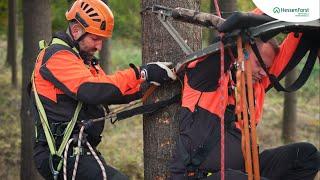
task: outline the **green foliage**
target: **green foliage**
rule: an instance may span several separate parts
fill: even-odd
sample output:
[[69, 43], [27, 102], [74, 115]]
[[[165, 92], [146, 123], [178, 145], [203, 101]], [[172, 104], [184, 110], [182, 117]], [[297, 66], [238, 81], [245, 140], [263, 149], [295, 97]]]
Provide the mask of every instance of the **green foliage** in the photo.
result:
[[2, 67], [0, 67], [0, 103], [0, 127], [1, 125], [0, 132], [0, 179], [15, 179], [18, 177], [20, 158], [20, 146], [21, 142], [20, 137], [20, 120], [19, 116], [20, 106], [20, 91], [16, 89], [12, 89], [9, 76], [9, 69]]
[[200, 11], [205, 12], [210, 12], [210, 4], [214, 1], [212, 0], [201, 0], [200, 5]]
[[67, 0], [53, 0], [55, 1], [51, 1], [51, 5], [52, 23], [53, 32], [60, 31], [65, 31], [65, 30], [67, 26], [67, 22], [65, 16], [65, 14], [68, 8], [68, 4]]
[[143, 179], [143, 141], [142, 118], [141, 116], [137, 116], [118, 122], [114, 125], [112, 125], [108, 122], [106, 122], [106, 126], [103, 134], [102, 143], [98, 146], [104, 156], [108, 164], [110, 164], [128, 176], [133, 180], [139, 180]]
[[140, 5], [140, 1], [133, 0], [125, 1], [111, 0], [110, 2], [109, 0], [109, 5], [114, 14], [115, 22], [114, 33], [114, 37], [117, 38], [130, 39], [137, 43], [141, 42], [140, 41], [141, 33], [141, 26]]
[[[304, 98], [300, 98], [306, 103], [307, 103], [311, 101], [315, 101], [313, 98], [317, 96], [319, 96], [320, 82], [320, 67], [318, 63], [316, 62], [313, 69], [312, 73], [305, 86], [302, 87], [298, 92], [298, 96], [302, 97]], [[299, 75], [305, 63], [307, 56], [305, 56], [303, 63], [300, 63], [297, 69], [298, 69], [298, 73]], [[319, 107], [318, 108], [319, 110]]]
[[254, 4], [252, 0], [237, 0], [238, 9], [239, 11], [243, 11], [245, 12], [253, 10], [256, 6]]
[[111, 63], [112, 69], [111, 69], [114, 73], [114, 71], [126, 68], [130, 67], [127, 65], [130, 63], [132, 63], [138, 66], [141, 64], [141, 52], [140, 48], [130, 41], [126, 40], [119, 40], [115, 41], [112, 41], [111, 44]]
[[4, 33], [7, 29], [6, 27], [8, 26], [8, 19], [7, 21], [8, 15], [8, 4], [7, 0], [0, 0], [0, 34]]

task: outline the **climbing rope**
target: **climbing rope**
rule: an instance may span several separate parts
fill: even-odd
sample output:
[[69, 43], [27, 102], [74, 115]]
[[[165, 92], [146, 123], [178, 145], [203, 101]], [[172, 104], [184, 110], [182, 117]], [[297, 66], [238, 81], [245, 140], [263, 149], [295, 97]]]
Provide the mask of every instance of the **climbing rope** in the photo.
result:
[[[224, 113], [222, 113], [220, 123], [220, 163], [221, 178], [219, 179], [224, 180], [225, 178], [225, 131], [224, 127], [225, 129], [224, 123], [225, 125], [224, 118]], [[222, 39], [224, 35], [223, 33], [219, 33], [220, 39], [221, 39], [220, 44], [220, 83], [221, 85], [222, 80], [225, 76], [224, 75], [224, 45], [222, 41]], [[220, 18], [222, 18], [220, 9], [218, 4], [218, 0], [214, 0], [214, 5], [217, 13]], [[222, 99], [227, 98], [223, 96], [220, 98], [222, 98], [221, 102], [225, 101]], [[223, 89], [221, 88], [220, 88], [221, 90]]]
[[[81, 151], [82, 147], [82, 141], [83, 135], [85, 128], [85, 126], [82, 126], [80, 130], [77, 142], [76, 153], [76, 159], [74, 165], [73, 173], [72, 176], [72, 180], [75, 180], [79, 162], [81, 153], [84, 153]], [[103, 164], [99, 157], [94, 150], [91, 145], [86, 139], [86, 144], [89, 149], [91, 154], [92, 154], [99, 165], [102, 172], [103, 180], [107, 180], [107, 177], [104, 165]], [[67, 144], [64, 152], [63, 171], [64, 180], [67, 180], [67, 164], [68, 152], [70, 145], [75, 139], [73, 138], [69, 140]]]
[[63, 172], [64, 180], [67, 180], [67, 167], [66, 169], [67, 165], [67, 162], [68, 152], [70, 144], [74, 141], [74, 138], [71, 138], [67, 143], [65, 149], [63, 159], [64, 159], [63, 164]]
[[82, 146], [82, 141], [81, 143], [82, 139], [84, 130], [85, 129], [83, 125], [80, 130], [78, 139], [77, 144], [77, 148], [78, 152], [76, 154], [76, 158], [73, 171], [72, 180], [75, 180], [77, 170], [79, 162], [80, 154], [81, 154], [80, 150]]

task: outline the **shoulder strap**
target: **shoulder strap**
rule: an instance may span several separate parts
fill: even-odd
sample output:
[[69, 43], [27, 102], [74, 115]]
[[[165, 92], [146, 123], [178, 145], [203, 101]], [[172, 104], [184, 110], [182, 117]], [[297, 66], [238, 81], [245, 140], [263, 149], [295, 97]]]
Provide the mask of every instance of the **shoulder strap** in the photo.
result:
[[[56, 143], [53, 135], [50, 129], [50, 127], [44, 108], [36, 89], [35, 82], [34, 71], [31, 78], [32, 86], [32, 87], [34, 94], [36, 105], [39, 115], [40, 120], [42, 125], [50, 152], [50, 157], [55, 156], [57, 156], [61, 158], [64, 150], [69, 139], [71, 135], [78, 118], [79, 113], [82, 107], [82, 102], [78, 101], [78, 103], [72, 118], [68, 124], [65, 130], [62, 142], [59, 147], [57, 151], [56, 147]], [[67, 43], [62, 40], [57, 38], [53, 38], [51, 44], [55, 44], [65, 46], [69, 48], [71, 48]], [[59, 172], [62, 166], [62, 159], [60, 159], [57, 169], [53, 169], [54, 172], [54, 176], [57, 172]], [[46, 49], [47, 47], [44, 40], [38, 43], [40, 44], [39, 45], [40, 49]], [[75, 47], [71, 49], [77, 53], [78, 53], [78, 51]]]
[[32, 87], [34, 94], [36, 105], [39, 115], [40, 120], [44, 131], [47, 142], [49, 147], [50, 153], [52, 155], [56, 154], [55, 143], [55, 141], [52, 132], [51, 132], [49, 124], [47, 118], [44, 108], [41, 102], [35, 86], [34, 73], [33, 71], [32, 78]]
[[66, 46], [72, 48], [72, 50], [76, 52], [78, 55], [79, 53], [79, 51], [74, 47], [70, 47], [70, 45], [69, 45], [64, 41], [58, 38], [53, 38], [51, 44], [57, 44]]
[[42, 126], [46, 137], [50, 152], [51, 155], [56, 155], [61, 156], [66, 145], [66, 144], [70, 137], [77, 120], [80, 111], [82, 106], [82, 102], [79, 101], [77, 105], [76, 109], [72, 118], [68, 124], [65, 131], [62, 142], [58, 150], [59, 151], [56, 151], [56, 147], [55, 140], [51, 131], [50, 128], [49, 124], [45, 111], [38, 94], [35, 85], [34, 74], [33, 72], [32, 79], [32, 85], [35, 98], [36, 106], [37, 107]]
[[[259, 63], [263, 69], [267, 74], [272, 85], [273, 86], [274, 86], [277, 91], [292, 92], [297, 90], [301, 88], [306, 82], [310, 76], [317, 58], [317, 50], [318, 49], [314, 48], [311, 49], [305, 65], [304, 65], [303, 69], [300, 74], [296, 81], [288, 87], [286, 88], [280, 84], [279, 79], [274, 75], [269, 73], [265, 65], [258, 48], [255, 42], [251, 42], [250, 44], [252, 48], [252, 49], [256, 56], [259, 62]], [[299, 64], [295, 61], [290, 61], [287, 66], [292, 66], [292, 64], [298, 65], [296, 64]], [[299, 61], [302, 59], [298, 59]]]

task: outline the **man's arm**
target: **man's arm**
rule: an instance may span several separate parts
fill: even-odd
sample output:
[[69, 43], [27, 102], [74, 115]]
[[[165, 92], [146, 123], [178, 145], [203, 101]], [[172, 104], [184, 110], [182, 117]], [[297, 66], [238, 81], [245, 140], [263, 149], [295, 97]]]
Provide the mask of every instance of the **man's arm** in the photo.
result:
[[114, 101], [127, 95], [131, 95], [137, 93], [139, 90], [140, 85], [142, 81], [138, 79], [134, 70], [130, 68], [126, 70], [117, 72], [113, 75], [97, 74], [95, 77], [81, 60], [80, 60], [73, 54], [68, 51], [60, 51], [55, 54], [46, 62], [41, 66], [40, 70], [40, 74], [47, 80], [51, 82], [58, 88], [64, 92], [67, 95], [76, 99], [90, 104], [94, 104], [109, 103]]

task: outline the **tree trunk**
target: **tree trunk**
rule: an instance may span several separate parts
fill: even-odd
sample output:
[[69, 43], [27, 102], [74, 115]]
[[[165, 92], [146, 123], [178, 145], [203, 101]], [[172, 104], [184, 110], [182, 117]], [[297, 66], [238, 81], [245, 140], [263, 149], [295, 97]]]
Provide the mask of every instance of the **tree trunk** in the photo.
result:
[[[145, 172], [144, 176], [146, 180], [157, 179], [167, 179], [169, 176], [168, 162], [172, 159], [173, 150], [175, 146], [175, 141], [178, 134], [178, 122], [176, 117], [179, 106], [177, 104], [164, 109], [160, 112], [151, 116], [144, 116], [143, 119], [144, 147], [144, 166]], [[174, 64], [182, 60], [185, 55], [179, 46], [161, 24], [154, 14], [145, 11], [142, 15], [142, 61], [145, 63], [156, 61], [172, 61]], [[174, 22], [173, 25], [190, 46], [192, 48], [196, 50], [201, 48], [201, 28], [187, 24]], [[142, 9], [157, 4], [172, 7], [182, 7], [192, 9], [199, 10], [200, 6], [200, 0], [191, 0], [187, 1], [183, 0], [142, 0]], [[161, 87], [152, 95], [148, 99], [149, 103], [168, 98], [180, 92], [179, 82], [175, 83], [176, 84], [165, 85]]]
[[110, 61], [111, 53], [110, 55], [111, 51], [110, 50], [111, 40], [109, 39], [103, 42], [102, 50], [100, 52], [100, 62], [101, 66], [105, 73], [110, 73], [110, 67], [111, 63]]
[[7, 63], [10, 65], [11, 69], [11, 82], [13, 87], [16, 88], [17, 86], [17, 64], [16, 59], [17, 55], [17, 27], [16, 29], [17, 23], [17, 0], [9, 0], [8, 6], [9, 5], [8, 25], [7, 52]]
[[[222, 17], [225, 18], [226, 18], [231, 15], [231, 13], [237, 10], [237, 1], [235, 0], [221, 0], [223, 1], [219, 1], [219, 6], [221, 13]], [[216, 31], [211, 30], [209, 34], [209, 41], [208, 39], [209, 44], [213, 43], [214, 38], [218, 35], [218, 32]], [[210, 7], [210, 12], [211, 12], [217, 15], [217, 13], [214, 4], [213, 0], [211, 0]]]
[[35, 179], [39, 179], [39, 176], [34, 166], [32, 153], [33, 153], [34, 123], [31, 116], [30, 103], [30, 98], [27, 91], [27, 86], [30, 81], [31, 74], [33, 69], [34, 63], [37, 57], [39, 50], [38, 46], [38, 42], [43, 39], [49, 40], [51, 36], [51, 17], [49, 0], [23, 0], [23, 25], [24, 29], [23, 36], [23, 46], [22, 69], [22, 100], [20, 116], [21, 118], [21, 169], [20, 178], [23, 180]]
[[[296, 94], [297, 93], [294, 92], [290, 93], [284, 93], [284, 100], [283, 119], [282, 136], [284, 143], [290, 143], [295, 141], [296, 127], [297, 115], [296, 111], [297, 101]], [[285, 83], [287, 87], [295, 81], [296, 77], [296, 70], [294, 69], [286, 76]]]
[[[105, 73], [110, 73], [110, 62], [111, 64], [110, 60], [111, 54], [109, 53], [111, 53], [110, 49], [111, 41], [112, 40], [108, 39], [103, 42], [103, 44], [102, 49], [99, 54], [100, 56], [100, 64]], [[108, 0], [102, 0], [104, 3], [108, 5]]]

